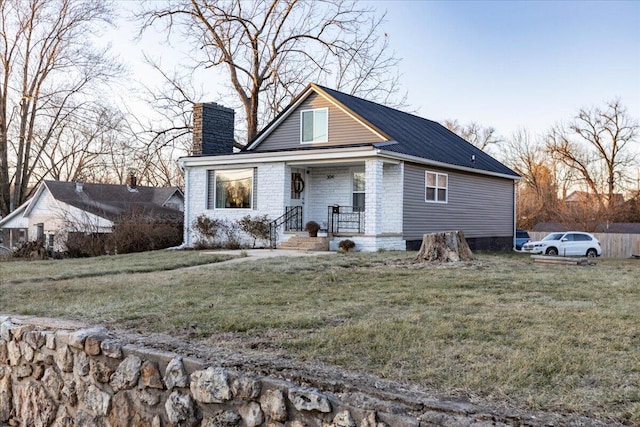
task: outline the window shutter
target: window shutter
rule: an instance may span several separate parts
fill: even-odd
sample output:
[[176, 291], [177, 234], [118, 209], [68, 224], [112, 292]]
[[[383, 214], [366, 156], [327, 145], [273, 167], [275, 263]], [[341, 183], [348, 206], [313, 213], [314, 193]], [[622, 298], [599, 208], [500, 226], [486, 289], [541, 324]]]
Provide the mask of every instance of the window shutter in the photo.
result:
[[257, 175], [258, 177], [257, 171], [257, 167], [253, 169], [253, 185], [252, 190], [253, 206], [253, 210], [257, 210], [257, 181], [258, 183]]
[[207, 201], [206, 208], [212, 211], [215, 207], [215, 170], [207, 170]]

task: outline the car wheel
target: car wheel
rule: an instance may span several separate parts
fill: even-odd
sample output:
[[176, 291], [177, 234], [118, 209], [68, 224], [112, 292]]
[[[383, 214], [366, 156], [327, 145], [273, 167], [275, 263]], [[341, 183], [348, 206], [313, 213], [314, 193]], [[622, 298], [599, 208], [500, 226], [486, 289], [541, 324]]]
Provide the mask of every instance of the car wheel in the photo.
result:
[[552, 256], [556, 256], [558, 255], [558, 251], [555, 247], [551, 247], [546, 250], [546, 255]]
[[586, 252], [586, 256], [589, 257], [597, 257], [597, 251], [595, 249], [591, 248]]

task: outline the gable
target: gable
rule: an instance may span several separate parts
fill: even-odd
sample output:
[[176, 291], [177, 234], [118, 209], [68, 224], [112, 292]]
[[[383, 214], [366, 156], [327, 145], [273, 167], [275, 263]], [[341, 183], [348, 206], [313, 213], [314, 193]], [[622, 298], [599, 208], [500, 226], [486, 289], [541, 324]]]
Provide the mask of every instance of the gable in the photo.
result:
[[[376, 143], [386, 141], [383, 137], [348, 114], [326, 98], [312, 91], [309, 96], [293, 111], [258, 145], [250, 151], [258, 152], [301, 149], [306, 148], [317, 148]], [[328, 108], [328, 142], [316, 143], [301, 143], [301, 112], [320, 108]]]

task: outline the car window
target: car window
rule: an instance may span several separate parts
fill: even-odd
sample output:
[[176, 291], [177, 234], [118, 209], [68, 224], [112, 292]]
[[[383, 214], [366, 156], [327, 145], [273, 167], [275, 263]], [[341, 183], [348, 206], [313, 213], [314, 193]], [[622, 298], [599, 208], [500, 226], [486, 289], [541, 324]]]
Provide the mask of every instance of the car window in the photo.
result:
[[574, 234], [574, 237], [576, 241], [591, 241], [592, 239], [589, 235], [583, 234]]
[[565, 233], [552, 233], [543, 238], [544, 241], [553, 240], [560, 240], [564, 234]]
[[528, 238], [530, 237], [527, 231], [517, 231], [516, 233], [516, 237], [519, 238]]
[[575, 238], [576, 235], [572, 233], [567, 233], [563, 238], [563, 240], [568, 241], [573, 241], [577, 240]]

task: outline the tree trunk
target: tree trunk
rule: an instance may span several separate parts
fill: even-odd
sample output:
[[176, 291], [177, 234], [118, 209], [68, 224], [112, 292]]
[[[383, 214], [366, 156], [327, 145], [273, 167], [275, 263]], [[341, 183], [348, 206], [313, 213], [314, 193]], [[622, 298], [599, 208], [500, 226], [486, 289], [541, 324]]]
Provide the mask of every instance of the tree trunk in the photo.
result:
[[450, 232], [432, 233], [423, 235], [423, 241], [419, 252], [415, 261], [426, 261], [430, 262], [435, 261], [444, 262], [476, 260], [465, 239], [462, 231], [448, 231]]

